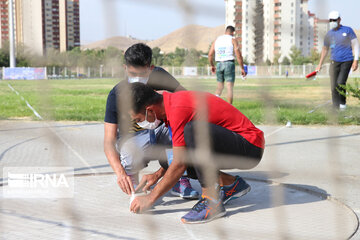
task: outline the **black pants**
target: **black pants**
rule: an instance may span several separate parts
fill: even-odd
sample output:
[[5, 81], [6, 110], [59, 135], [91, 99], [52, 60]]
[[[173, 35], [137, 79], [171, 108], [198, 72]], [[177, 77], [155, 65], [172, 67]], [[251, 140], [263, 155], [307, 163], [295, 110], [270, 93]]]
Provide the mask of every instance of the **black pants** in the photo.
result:
[[353, 61], [342, 62], [338, 62], [332, 61], [330, 67], [331, 88], [332, 95], [332, 99], [333, 107], [338, 109], [340, 104], [346, 105], [346, 97], [340, 94], [337, 89], [343, 90], [340, 86], [341, 85], [346, 85], [346, 83]]
[[[238, 134], [220, 126], [213, 124], [208, 124], [209, 130], [211, 151], [213, 154], [215, 161], [208, 164], [215, 164], [212, 167], [218, 171], [221, 169], [231, 169], [236, 168], [244, 170], [254, 168], [260, 161], [263, 154], [263, 149], [256, 146], [248, 142], [245, 138]], [[198, 179], [202, 187], [206, 187], [206, 184], [204, 180], [204, 171], [206, 171], [206, 165], [201, 165], [191, 152], [196, 146], [195, 138], [197, 123], [194, 121], [187, 123], [184, 129], [184, 137], [187, 149], [189, 150], [190, 167], [187, 168], [188, 177]], [[218, 179], [213, 179], [215, 183]]]

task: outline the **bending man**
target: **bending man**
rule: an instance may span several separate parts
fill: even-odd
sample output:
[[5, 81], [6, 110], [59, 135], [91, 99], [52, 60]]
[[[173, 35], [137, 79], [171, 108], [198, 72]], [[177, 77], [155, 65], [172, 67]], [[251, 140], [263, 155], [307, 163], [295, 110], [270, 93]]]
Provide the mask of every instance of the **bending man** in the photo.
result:
[[[207, 222], [227, 214], [223, 206], [229, 201], [244, 195], [250, 190], [250, 186], [240, 177], [227, 174], [218, 170], [228, 168], [251, 169], [257, 165], [261, 160], [264, 148], [264, 139], [263, 132], [257, 128], [238, 110], [230, 104], [212, 94], [187, 91], [182, 91], [174, 93], [164, 92], [160, 94], [144, 84], [134, 83], [132, 87], [133, 106], [130, 112], [132, 119], [141, 124], [149, 122], [155, 123], [162, 119], [172, 131], [173, 147], [173, 160], [167, 171], [160, 175], [156, 173], [144, 176], [138, 187], [145, 185], [144, 190], [157, 183], [149, 195], [136, 197], [130, 206], [130, 210], [134, 212], [141, 212], [151, 207], [159, 197], [163, 195], [174, 186], [181, 175], [186, 170], [191, 178], [199, 179], [202, 189], [202, 197], [189, 213], [180, 219], [185, 223], [194, 223]], [[209, 178], [205, 176], [208, 172], [201, 162], [192, 152], [197, 147], [196, 134], [199, 125], [205, 124], [209, 131], [210, 148], [214, 161], [205, 163], [207, 166], [213, 168], [218, 177]], [[197, 99], [198, 95], [203, 97], [205, 104], [200, 110], [207, 110], [207, 116], [202, 116], [197, 109], [198, 103]], [[161, 182], [157, 182], [162, 177]]]

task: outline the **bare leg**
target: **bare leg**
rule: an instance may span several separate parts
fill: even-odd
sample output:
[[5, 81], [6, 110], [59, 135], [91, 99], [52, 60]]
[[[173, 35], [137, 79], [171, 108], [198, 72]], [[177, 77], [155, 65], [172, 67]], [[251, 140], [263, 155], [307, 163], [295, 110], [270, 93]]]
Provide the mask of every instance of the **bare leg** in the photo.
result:
[[217, 82], [217, 88], [215, 93], [217, 96], [221, 96], [224, 86], [224, 83], [222, 82]]
[[233, 90], [234, 82], [226, 82], [227, 92], [227, 100], [231, 105], [233, 101]]
[[222, 186], [233, 184], [236, 178], [235, 177], [231, 175], [220, 171], [219, 178], [219, 185]]

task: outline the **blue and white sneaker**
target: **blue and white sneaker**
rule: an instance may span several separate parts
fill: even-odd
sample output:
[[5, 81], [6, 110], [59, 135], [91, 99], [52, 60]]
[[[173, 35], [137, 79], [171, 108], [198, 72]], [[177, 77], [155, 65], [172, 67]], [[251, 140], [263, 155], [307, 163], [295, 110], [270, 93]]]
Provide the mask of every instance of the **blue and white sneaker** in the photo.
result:
[[181, 218], [182, 222], [187, 224], [204, 223], [208, 222], [226, 215], [226, 211], [221, 200], [216, 201], [211, 199], [211, 198], [204, 196], [202, 196], [202, 197], [193, 207], [188, 213]]
[[181, 177], [179, 181], [176, 184], [171, 190], [171, 193], [172, 195], [181, 197], [185, 199], [199, 199], [199, 193], [194, 189], [192, 187], [188, 178], [186, 177]]
[[231, 200], [233, 200], [243, 196], [247, 194], [251, 189], [250, 185], [246, 183], [244, 179], [243, 180], [240, 176], [236, 176], [235, 182], [234, 183], [230, 185], [222, 186], [220, 189], [220, 198], [221, 198], [224, 205], [230, 201]]

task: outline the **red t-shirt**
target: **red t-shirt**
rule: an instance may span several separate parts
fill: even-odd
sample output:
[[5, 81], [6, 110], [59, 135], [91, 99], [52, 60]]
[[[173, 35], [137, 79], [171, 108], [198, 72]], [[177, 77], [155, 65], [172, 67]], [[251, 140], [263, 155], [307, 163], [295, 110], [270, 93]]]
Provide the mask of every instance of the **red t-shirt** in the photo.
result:
[[172, 134], [173, 147], [186, 146], [184, 138], [184, 128], [187, 123], [193, 120], [199, 120], [197, 113], [201, 109], [197, 109], [198, 95], [199, 94], [205, 98], [200, 98], [205, 100], [207, 104], [208, 117], [207, 121], [237, 133], [244, 137], [249, 142], [257, 147], [264, 148], [265, 141], [263, 132], [254, 126], [250, 120], [233, 106], [217, 96], [208, 93], [189, 91], [181, 91], [174, 93], [164, 92], [163, 97], [166, 115], [167, 118], [165, 122], [171, 128]]

